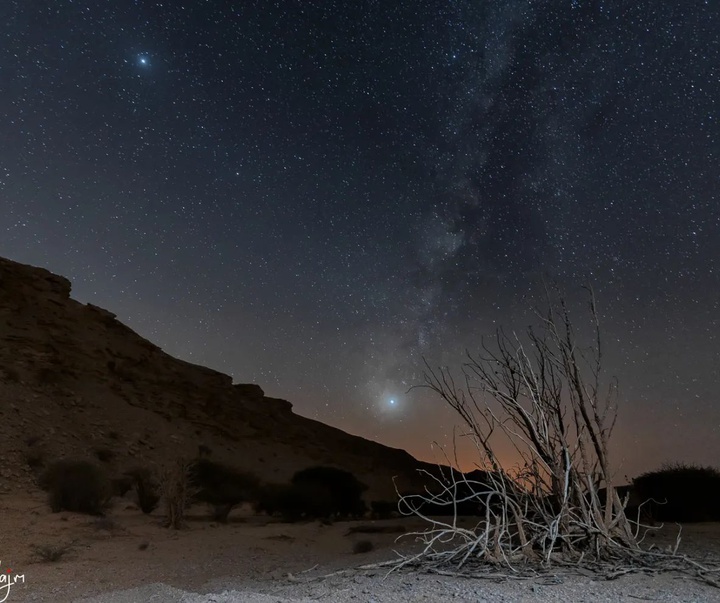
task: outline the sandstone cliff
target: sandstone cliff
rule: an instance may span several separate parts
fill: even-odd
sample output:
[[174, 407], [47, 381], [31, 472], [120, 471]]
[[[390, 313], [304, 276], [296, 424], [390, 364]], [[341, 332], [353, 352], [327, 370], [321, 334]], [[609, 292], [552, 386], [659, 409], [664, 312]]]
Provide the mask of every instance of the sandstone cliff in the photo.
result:
[[89, 457], [105, 463], [114, 474], [136, 465], [161, 465], [176, 457], [196, 457], [199, 447], [210, 451], [214, 459], [256, 472], [268, 481], [285, 481], [297, 470], [313, 464], [330, 464], [350, 470], [369, 485], [372, 498], [389, 497], [394, 492], [391, 477], [398, 474], [401, 488], [415, 481], [416, 469], [422, 465], [405, 452], [384, 446], [294, 414], [290, 402], [267, 397], [258, 385], [232, 383], [230, 376], [173, 358], [117, 320], [111, 312], [90, 304], [84, 305], [70, 298], [71, 282], [48, 271], [0, 258], [0, 488], [6, 491], [33, 486], [36, 473], [45, 462], [62, 456]]

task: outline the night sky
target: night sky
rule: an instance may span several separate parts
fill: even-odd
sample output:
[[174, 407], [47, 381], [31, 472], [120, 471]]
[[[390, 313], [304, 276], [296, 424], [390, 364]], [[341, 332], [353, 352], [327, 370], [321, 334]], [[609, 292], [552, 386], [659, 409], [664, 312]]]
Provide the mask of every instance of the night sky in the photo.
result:
[[720, 1], [462, 0], [257, 1], [1, 0], [0, 15], [0, 256], [47, 268], [72, 280], [74, 298], [102, 306], [170, 354], [229, 373], [238, 382], [258, 382], [270, 396], [287, 398], [299, 413], [431, 460], [433, 439], [447, 446], [456, 420], [430, 393], [407, 388], [422, 381], [422, 359], [455, 367], [500, 325], [521, 330], [530, 324], [543, 280], [558, 283], [582, 323], [583, 284], [592, 283], [600, 306], [608, 374], [619, 377], [621, 402], [614, 459], [630, 477], [670, 460], [720, 465]]

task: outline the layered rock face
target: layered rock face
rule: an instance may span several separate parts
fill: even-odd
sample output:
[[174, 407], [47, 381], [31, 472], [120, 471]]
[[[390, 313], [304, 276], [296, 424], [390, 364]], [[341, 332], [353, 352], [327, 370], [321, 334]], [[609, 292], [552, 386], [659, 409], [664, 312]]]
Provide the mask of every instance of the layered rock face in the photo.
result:
[[386, 498], [394, 495], [393, 475], [401, 488], [417, 487], [417, 468], [430, 468], [404, 452], [353, 435], [295, 414], [289, 401], [266, 397], [260, 385], [234, 384], [228, 375], [174, 358], [117, 320], [112, 312], [71, 299], [71, 282], [48, 271], [0, 258], [0, 477], [0, 490], [33, 487], [37, 470], [50, 460], [65, 456], [93, 458], [117, 473], [138, 465], [160, 466], [177, 458], [193, 458], [199, 450], [217, 460], [256, 473], [268, 481], [284, 482], [298, 469], [323, 463], [349, 470], [370, 486], [369, 498]]

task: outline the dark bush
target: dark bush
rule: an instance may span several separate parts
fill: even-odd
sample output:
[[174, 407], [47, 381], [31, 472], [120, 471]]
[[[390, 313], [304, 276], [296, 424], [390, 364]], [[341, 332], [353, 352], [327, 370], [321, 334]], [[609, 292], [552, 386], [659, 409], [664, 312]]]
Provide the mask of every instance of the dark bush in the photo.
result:
[[218, 521], [226, 521], [231, 510], [240, 503], [256, 501], [259, 495], [260, 481], [258, 477], [248, 472], [244, 472], [205, 458], [198, 458], [190, 464], [190, 478], [197, 490], [194, 500], [208, 503], [214, 507], [213, 518]]
[[48, 492], [50, 505], [53, 512], [64, 510], [95, 515], [101, 515], [108, 505], [112, 493], [110, 481], [102, 468], [88, 461], [81, 460], [61, 459], [50, 464], [40, 477], [40, 486]]
[[280, 513], [281, 506], [280, 502], [281, 492], [289, 486], [285, 485], [270, 483], [261, 485], [258, 490], [257, 495], [252, 503], [253, 509], [257, 514], [265, 513], [271, 517]]
[[678, 464], [663, 466], [660, 470], [643, 474], [634, 480], [633, 484], [637, 498], [641, 503], [647, 501], [643, 508], [646, 515], [655, 520], [660, 521], [692, 522], [720, 520], [720, 506], [717, 502], [720, 498], [720, 472], [713, 468]]
[[328, 519], [332, 516], [339, 513], [335, 498], [332, 489], [325, 485], [317, 483], [291, 483], [284, 499], [285, 506], [283, 510], [283, 516], [287, 518], [296, 518], [300, 517], [310, 519]]
[[294, 475], [290, 484], [265, 484], [260, 488], [254, 508], [257, 513], [264, 512], [271, 516], [280, 516], [287, 521], [297, 521], [301, 519], [328, 519], [335, 516], [339, 517], [360, 516], [367, 510], [361, 494], [367, 487], [358, 481], [350, 472], [330, 467], [313, 467], [298, 472]]
[[289, 484], [265, 484], [260, 489], [256, 500], [253, 505], [254, 509], [257, 513], [266, 513], [270, 516], [279, 516], [285, 521], [294, 522], [302, 519], [323, 518], [329, 518], [333, 513], [333, 500], [331, 492], [325, 489], [321, 490], [303, 485]]
[[352, 473], [338, 468], [322, 466], [315, 466], [296, 472], [291, 481], [301, 501], [305, 506], [303, 510], [306, 515], [313, 517], [328, 517], [335, 515], [342, 517], [353, 517], [362, 516], [366, 510], [366, 506], [362, 498], [362, 494], [368, 487], [359, 481]]
[[150, 514], [157, 508], [160, 498], [159, 485], [155, 479], [151, 470], [144, 467], [137, 467], [125, 473], [131, 480], [137, 496], [138, 504], [142, 512], [146, 514]]

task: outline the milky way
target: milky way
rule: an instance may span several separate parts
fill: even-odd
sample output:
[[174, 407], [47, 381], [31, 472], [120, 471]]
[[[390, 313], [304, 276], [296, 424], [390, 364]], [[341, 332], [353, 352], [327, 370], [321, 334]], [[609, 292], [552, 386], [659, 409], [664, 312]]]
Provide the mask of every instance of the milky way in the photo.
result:
[[579, 311], [583, 284], [592, 283], [601, 309], [609, 372], [619, 376], [622, 402], [617, 455], [631, 474], [671, 460], [716, 464], [720, 451], [720, 307], [720, 205], [717, 194], [720, 174], [720, 5], [716, 2], [525, 1], [383, 2], [56, 2], [5, 1], [0, 8], [0, 121], [0, 255], [48, 268], [73, 280], [75, 298], [112, 309], [120, 319], [176, 356], [230, 373], [237, 382], [257, 382], [271, 395], [290, 399], [298, 412], [430, 459], [433, 439], [447, 445], [455, 419], [435, 399], [410, 387], [421, 382], [423, 360], [455, 366], [498, 326], [524, 329], [543, 282], [556, 281]]

